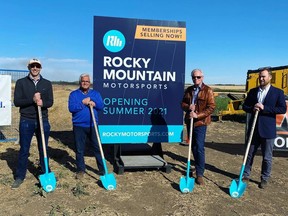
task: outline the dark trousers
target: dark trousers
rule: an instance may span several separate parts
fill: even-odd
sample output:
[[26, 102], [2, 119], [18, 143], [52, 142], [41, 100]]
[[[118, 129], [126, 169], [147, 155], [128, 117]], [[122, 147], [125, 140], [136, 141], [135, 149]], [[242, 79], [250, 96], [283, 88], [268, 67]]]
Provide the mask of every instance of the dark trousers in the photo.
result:
[[73, 130], [75, 142], [76, 160], [77, 172], [81, 171], [85, 172], [86, 167], [85, 164], [84, 157], [86, 146], [86, 141], [87, 137], [90, 139], [92, 147], [93, 154], [95, 157], [99, 171], [104, 171], [104, 168], [102, 158], [100, 152], [98, 143], [95, 130], [93, 127], [85, 127], [73, 126]]
[[[37, 142], [41, 167], [43, 174], [45, 171], [44, 156], [43, 152], [41, 134], [39, 122], [36, 120], [34, 120], [20, 119], [19, 127], [20, 143], [20, 149], [18, 157], [18, 161], [17, 165], [16, 176], [14, 177], [24, 180], [27, 170], [28, 160], [31, 143], [32, 138], [35, 132]], [[48, 121], [43, 119], [44, 135], [45, 136], [46, 150], [47, 150], [48, 145], [48, 140], [50, 132], [50, 125]], [[47, 151], [47, 155], [48, 155], [48, 151]]]
[[[194, 127], [192, 133], [192, 151], [195, 162], [196, 175], [198, 176], [202, 176], [204, 175], [205, 167], [205, 142], [207, 126], [197, 126], [199, 127]], [[187, 131], [189, 137], [190, 131], [190, 121], [188, 121], [186, 120], [185, 122], [187, 126]]]

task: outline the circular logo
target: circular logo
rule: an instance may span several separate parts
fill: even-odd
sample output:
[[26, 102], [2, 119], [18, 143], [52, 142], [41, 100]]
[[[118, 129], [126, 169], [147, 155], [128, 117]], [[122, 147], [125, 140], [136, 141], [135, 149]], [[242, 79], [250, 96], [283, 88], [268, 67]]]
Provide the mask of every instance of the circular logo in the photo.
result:
[[47, 192], [51, 192], [53, 190], [53, 186], [51, 185], [47, 185], [45, 189], [46, 189]]
[[126, 40], [124, 36], [120, 31], [116, 30], [111, 30], [107, 32], [106, 33], [103, 38], [103, 44], [106, 49], [111, 52], [118, 52], [122, 50], [125, 46]]
[[184, 193], [189, 193], [190, 192], [189, 188], [185, 188], [181, 191]]
[[108, 185], [107, 189], [110, 190], [114, 190], [115, 189], [113, 185]]

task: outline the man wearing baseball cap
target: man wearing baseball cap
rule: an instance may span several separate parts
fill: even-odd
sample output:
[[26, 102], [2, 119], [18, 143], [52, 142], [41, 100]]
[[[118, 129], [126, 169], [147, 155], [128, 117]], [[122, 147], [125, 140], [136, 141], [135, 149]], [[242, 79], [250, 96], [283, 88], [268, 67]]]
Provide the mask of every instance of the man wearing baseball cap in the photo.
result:
[[20, 117], [19, 127], [20, 145], [20, 150], [18, 156], [18, 160], [17, 167], [15, 175], [15, 180], [11, 187], [13, 189], [17, 189], [23, 182], [25, 178], [27, 170], [28, 159], [31, 143], [32, 138], [35, 132], [38, 147], [40, 162], [42, 173], [45, 173], [45, 166], [43, 156], [43, 150], [42, 145], [41, 134], [38, 115], [38, 106], [41, 106], [42, 113], [46, 150], [48, 145], [48, 139], [50, 132], [50, 125], [48, 119], [48, 108], [52, 107], [53, 103], [53, 91], [51, 82], [48, 80], [43, 78], [40, 74], [42, 67], [41, 63], [38, 59], [34, 58], [29, 61], [27, 66], [30, 73], [27, 76], [21, 79], [17, 80], [15, 87], [14, 96], [14, 103], [16, 107], [19, 107]]

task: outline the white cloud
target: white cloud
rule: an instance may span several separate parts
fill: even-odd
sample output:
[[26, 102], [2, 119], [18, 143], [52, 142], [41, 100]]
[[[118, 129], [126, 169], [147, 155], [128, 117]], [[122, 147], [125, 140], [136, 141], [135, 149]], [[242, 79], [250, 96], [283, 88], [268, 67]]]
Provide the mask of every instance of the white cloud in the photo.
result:
[[26, 65], [27, 67], [27, 62], [28, 62], [27, 58], [14, 58], [4, 57], [0, 57], [0, 68], [3, 69], [10, 69], [21, 70], [25, 70], [27, 69]]
[[[81, 73], [89, 73], [93, 78], [93, 64], [87, 60], [81, 59], [59, 59], [53, 58], [37, 57], [41, 62], [43, 68], [41, 72], [42, 76], [52, 81], [77, 81]], [[0, 57], [0, 69], [19, 70], [27, 70], [27, 63], [30, 59], [21, 57], [18, 58]]]

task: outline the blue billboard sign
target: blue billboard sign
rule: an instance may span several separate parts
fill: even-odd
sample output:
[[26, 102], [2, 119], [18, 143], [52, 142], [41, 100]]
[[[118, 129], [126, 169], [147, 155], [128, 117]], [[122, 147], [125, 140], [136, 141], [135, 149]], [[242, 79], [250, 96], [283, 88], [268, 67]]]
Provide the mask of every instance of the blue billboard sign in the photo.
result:
[[166, 21], [122, 18], [94, 16], [94, 25], [93, 74], [93, 88], [98, 90], [101, 94], [103, 98], [105, 106], [104, 110], [99, 114], [99, 128], [101, 139], [103, 143], [135, 143], [158, 142], [181, 142], [183, 126], [183, 113], [180, 107], [180, 102], [184, 93], [185, 70], [186, 23], [179, 21]]

